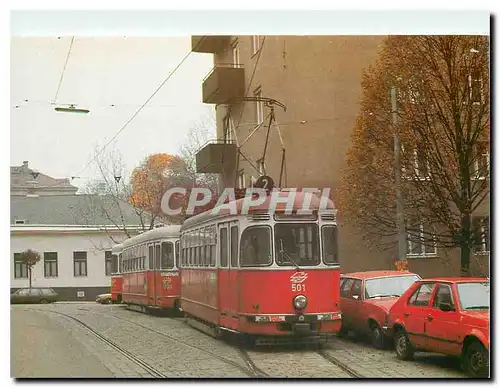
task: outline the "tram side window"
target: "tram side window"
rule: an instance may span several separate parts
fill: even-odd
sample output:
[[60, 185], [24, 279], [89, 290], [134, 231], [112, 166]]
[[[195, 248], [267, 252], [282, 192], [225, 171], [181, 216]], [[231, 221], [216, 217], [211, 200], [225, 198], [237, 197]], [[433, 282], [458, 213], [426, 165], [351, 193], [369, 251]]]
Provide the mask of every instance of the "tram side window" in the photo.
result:
[[209, 245], [210, 243], [210, 264], [211, 268], [216, 266], [217, 258], [217, 239], [216, 230], [215, 226], [212, 226], [211, 228]]
[[161, 248], [160, 244], [156, 244], [155, 247], [155, 269], [160, 269], [161, 259]]
[[240, 254], [240, 267], [264, 266], [268, 266], [272, 264], [271, 241], [271, 232], [270, 227], [264, 226], [260, 226], [256, 227], [251, 227], [244, 230], [241, 237]]
[[228, 242], [228, 237], [227, 228], [224, 228], [220, 229], [220, 257], [221, 261], [220, 266], [224, 268], [228, 266], [228, 252], [227, 248]]
[[153, 270], [154, 268], [153, 264], [154, 262], [153, 257], [154, 259], [154, 246], [152, 245], [151, 244], [148, 248], [148, 258], [149, 270]]
[[231, 267], [234, 267], [233, 268], [238, 266], [238, 226], [232, 226], [231, 229]]
[[174, 259], [173, 244], [170, 242], [162, 242], [161, 247], [161, 265], [162, 269], [172, 269], [174, 265]]
[[180, 247], [180, 243], [178, 239], [175, 243], [175, 266], [178, 267], [179, 267], [180, 262], [179, 264]]

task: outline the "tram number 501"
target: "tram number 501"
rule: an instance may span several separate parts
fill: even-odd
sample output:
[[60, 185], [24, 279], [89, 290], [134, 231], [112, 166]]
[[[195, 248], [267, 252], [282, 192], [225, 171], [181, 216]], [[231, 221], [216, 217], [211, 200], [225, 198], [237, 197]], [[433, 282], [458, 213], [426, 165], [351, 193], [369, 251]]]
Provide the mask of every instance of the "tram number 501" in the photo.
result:
[[305, 292], [306, 290], [306, 285], [304, 284], [300, 284], [292, 283], [291, 286], [291, 290], [294, 292]]

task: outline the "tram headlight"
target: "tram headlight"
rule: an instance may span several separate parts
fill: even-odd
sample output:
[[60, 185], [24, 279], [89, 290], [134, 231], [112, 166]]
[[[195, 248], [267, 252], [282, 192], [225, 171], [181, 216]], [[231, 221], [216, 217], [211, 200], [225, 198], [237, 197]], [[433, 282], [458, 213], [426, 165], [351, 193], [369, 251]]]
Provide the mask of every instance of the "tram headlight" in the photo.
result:
[[293, 300], [293, 304], [296, 309], [304, 309], [307, 305], [307, 298], [303, 295], [297, 295]]

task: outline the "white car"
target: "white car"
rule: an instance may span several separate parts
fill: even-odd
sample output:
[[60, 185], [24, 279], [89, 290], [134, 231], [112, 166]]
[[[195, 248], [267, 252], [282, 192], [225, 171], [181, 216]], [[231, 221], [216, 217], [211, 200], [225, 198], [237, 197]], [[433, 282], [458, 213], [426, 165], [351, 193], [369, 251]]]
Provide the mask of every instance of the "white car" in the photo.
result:
[[110, 304], [112, 303], [111, 294], [109, 293], [104, 293], [106, 294], [101, 294], [97, 296], [96, 301], [97, 303], [104, 304]]

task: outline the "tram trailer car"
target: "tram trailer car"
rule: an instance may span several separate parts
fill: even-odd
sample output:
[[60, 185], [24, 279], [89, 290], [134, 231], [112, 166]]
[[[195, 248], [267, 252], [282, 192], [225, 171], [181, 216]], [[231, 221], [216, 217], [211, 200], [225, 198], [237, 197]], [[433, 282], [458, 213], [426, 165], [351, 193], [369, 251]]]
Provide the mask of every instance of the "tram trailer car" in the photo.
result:
[[[217, 337], [223, 330], [243, 334], [247, 338], [261, 343], [291, 339], [295, 341], [299, 337], [326, 337], [339, 331], [341, 324], [339, 289], [340, 275], [338, 255], [336, 211], [332, 201], [324, 197], [327, 202], [326, 210], [319, 211], [321, 198], [315, 194], [310, 202], [311, 215], [301, 215], [296, 212], [303, 207], [305, 192], [296, 192], [292, 215], [284, 214], [284, 203], [278, 203], [274, 214], [269, 213], [270, 196], [262, 205], [253, 207], [247, 215], [240, 214], [244, 198], [235, 201], [237, 215], [230, 215], [227, 204], [187, 219], [181, 229], [181, 307], [191, 324], [204, 325], [209, 328], [209, 333]], [[288, 195], [288, 192], [280, 192], [280, 196]]]
[[117, 244], [112, 247], [112, 263], [111, 286], [111, 297], [112, 303], [118, 304], [122, 302], [123, 281], [123, 277], [121, 273], [121, 261], [123, 248], [123, 244]]
[[178, 266], [179, 247], [180, 225], [175, 225], [158, 227], [123, 241], [122, 265], [123, 277], [123, 301], [128, 308], [145, 312], [153, 310], [169, 310], [178, 308], [180, 295], [180, 280]]

